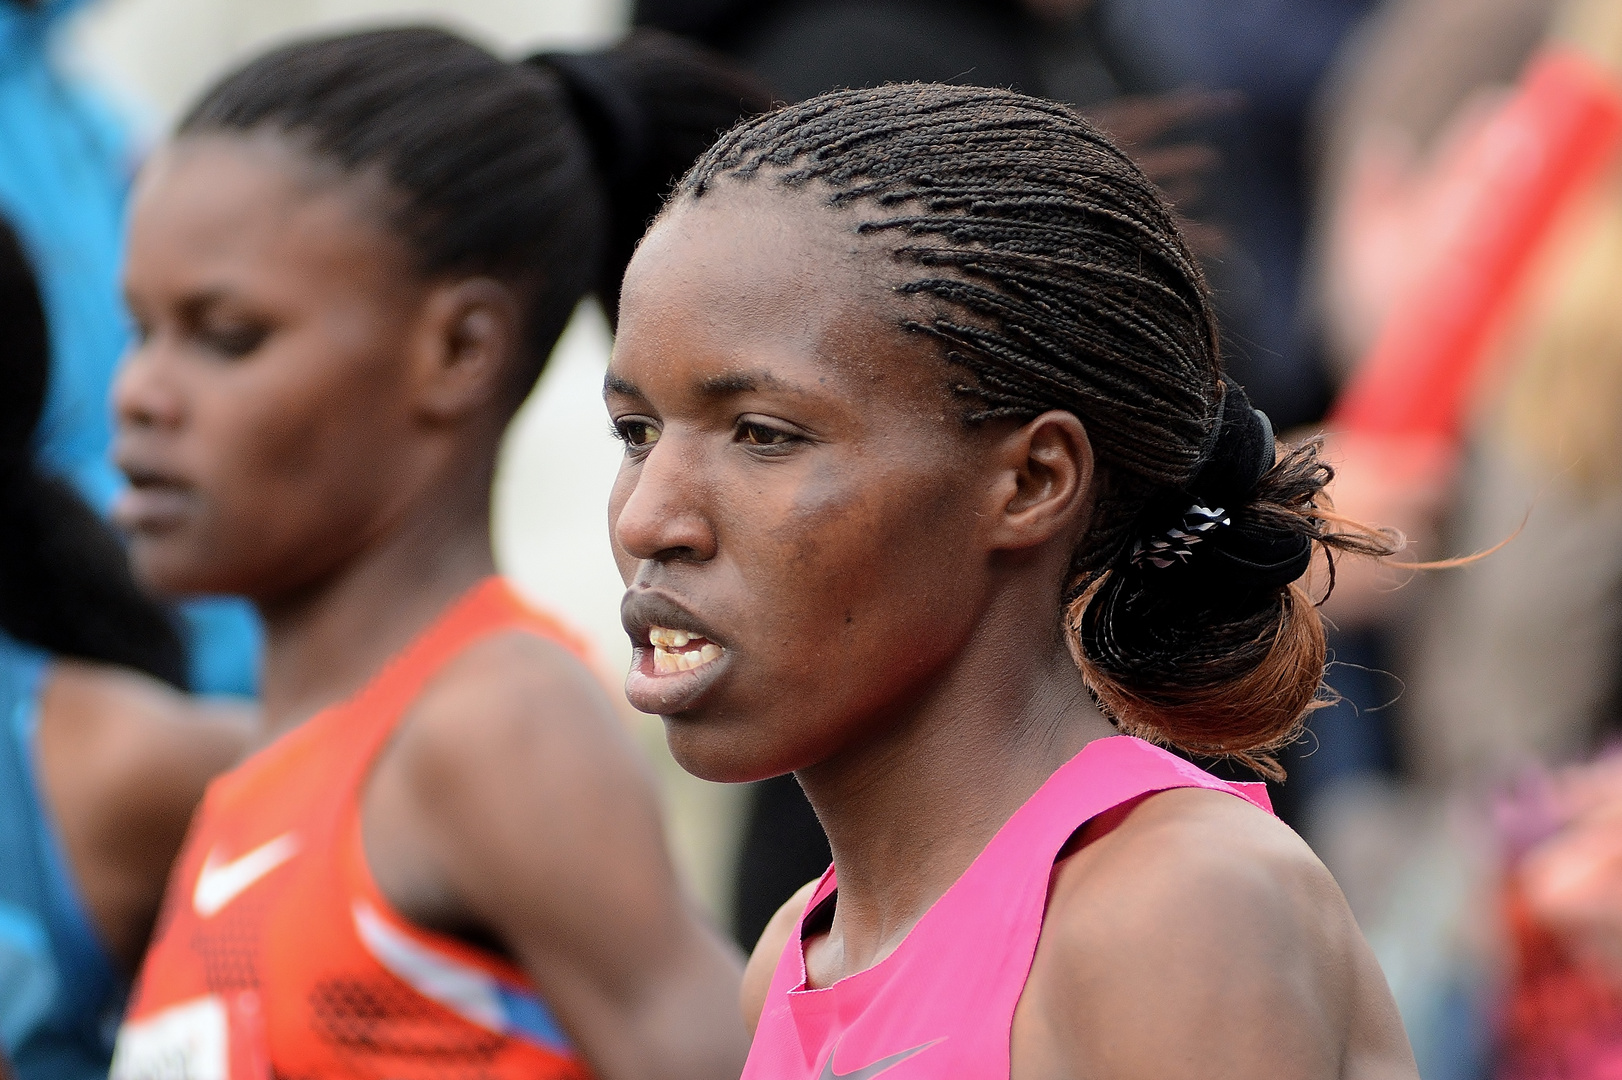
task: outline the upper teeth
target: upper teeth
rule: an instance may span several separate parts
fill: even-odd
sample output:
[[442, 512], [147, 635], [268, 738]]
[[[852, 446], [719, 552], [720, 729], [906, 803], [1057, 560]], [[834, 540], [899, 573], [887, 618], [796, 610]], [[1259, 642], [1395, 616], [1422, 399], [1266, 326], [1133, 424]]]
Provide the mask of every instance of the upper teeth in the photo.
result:
[[667, 649], [680, 648], [684, 647], [696, 636], [687, 631], [654, 626], [649, 629], [649, 637], [651, 644], [659, 648]]
[[657, 674], [667, 674], [693, 670], [719, 658], [722, 654], [722, 648], [706, 640], [699, 648], [686, 651], [674, 651], [656, 647], [653, 652], [654, 669]]

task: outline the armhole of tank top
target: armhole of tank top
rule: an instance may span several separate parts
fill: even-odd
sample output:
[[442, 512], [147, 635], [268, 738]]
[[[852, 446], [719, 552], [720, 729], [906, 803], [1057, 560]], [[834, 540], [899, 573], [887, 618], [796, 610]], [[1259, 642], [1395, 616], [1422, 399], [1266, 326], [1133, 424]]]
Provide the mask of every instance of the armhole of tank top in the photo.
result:
[[530, 977], [516, 961], [454, 935], [418, 924], [405, 915], [383, 892], [373, 873], [366, 855], [361, 819], [357, 811], [343, 840], [342, 877], [351, 905], [362, 902], [396, 932], [413, 941], [416, 945], [473, 967], [506, 983], [530, 986]]
[[799, 927], [802, 944], [808, 939], [827, 932], [831, 929], [835, 909], [837, 902], [838, 891], [836, 887], [824, 897], [813, 904], [802, 916]]
[[1135, 809], [1148, 799], [1166, 788], [1142, 793], [1105, 810], [1081, 823], [1076, 827], [1054, 857], [1055, 869], [1090, 845], [1100, 840], [1118, 828]]
[[[442, 672], [471, 648], [498, 635], [516, 632], [527, 633], [554, 643], [575, 655], [560, 624], [555, 625], [549, 617], [528, 607], [502, 578], [494, 577], [477, 587], [482, 603], [497, 602], [503, 607], [503, 617], [465, 634], [456, 645], [437, 656], [409, 699], [370, 749], [347, 807], [348, 822], [340, 826], [339, 840], [342, 879], [351, 904], [358, 902], [368, 905], [397, 932], [413, 940], [415, 944], [481, 970], [504, 982], [530, 987], [531, 977], [515, 960], [470, 941], [414, 921], [386, 895], [373, 870], [366, 850], [363, 807], [366, 793], [391, 745], [398, 739], [413, 707]], [[488, 590], [500, 589], [493, 597]]]
[[555, 644], [581, 663], [587, 663], [584, 640], [548, 612], [530, 605], [501, 576], [492, 576], [470, 590], [458, 604], [496, 605], [500, 613], [474, 630], [465, 631], [453, 647], [438, 652], [413, 693], [371, 748], [348, 806], [349, 821], [340, 827], [342, 875], [351, 902], [364, 902], [395, 929], [422, 947], [471, 965], [504, 982], [532, 987], [529, 974], [513, 959], [446, 932], [418, 924], [398, 908], [384, 892], [372, 868], [366, 851], [363, 810], [365, 795], [379, 765], [399, 735], [413, 707], [443, 671], [474, 646], [504, 633], [526, 633]]

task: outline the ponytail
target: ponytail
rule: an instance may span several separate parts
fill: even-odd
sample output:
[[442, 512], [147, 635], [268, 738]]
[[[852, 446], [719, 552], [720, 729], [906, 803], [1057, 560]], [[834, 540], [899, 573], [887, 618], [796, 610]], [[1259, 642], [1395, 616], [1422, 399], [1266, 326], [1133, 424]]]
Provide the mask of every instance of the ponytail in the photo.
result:
[[763, 85], [719, 55], [657, 30], [639, 29], [610, 49], [589, 53], [542, 53], [527, 62], [559, 73], [570, 99], [576, 119], [592, 148], [609, 200], [609, 233], [595, 290], [611, 321], [616, 319], [621, 280], [636, 246], [674, 183], [720, 134], [744, 116], [765, 112], [772, 102]]
[[49, 358], [46, 320], [34, 274], [12, 230], [0, 221], [0, 436], [0, 629], [13, 638], [60, 655], [132, 667], [180, 687], [185, 682], [185, 656], [179, 633], [166, 612], [135, 585], [121, 542], [63, 479], [42, 476], [33, 460], [32, 441], [44, 404]]

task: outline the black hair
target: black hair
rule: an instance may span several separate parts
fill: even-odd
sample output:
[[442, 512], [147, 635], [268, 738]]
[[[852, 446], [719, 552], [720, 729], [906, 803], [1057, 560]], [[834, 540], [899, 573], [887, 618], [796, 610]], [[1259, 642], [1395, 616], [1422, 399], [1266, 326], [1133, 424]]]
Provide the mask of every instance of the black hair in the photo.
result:
[[[883, 243], [906, 273], [895, 292], [914, 299], [902, 327], [934, 340], [960, 377], [952, 380], [969, 424], [1028, 419], [1053, 408], [1071, 411], [1084, 422], [1100, 465], [1100, 496], [1064, 586], [1069, 644], [1100, 703], [1123, 729], [1199, 753], [1236, 755], [1269, 772], [1277, 769], [1264, 753], [1290, 741], [1320, 690], [1325, 645], [1319, 614], [1297, 583], [1313, 545], [1389, 555], [1397, 539], [1362, 527], [1339, 531], [1322, 491], [1333, 475], [1311, 443], [1277, 457], [1271, 430], [1235, 393], [1233, 439], [1223, 435], [1224, 388], [1216, 322], [1205, 280], [1166, 203], [1136, 165], [1103, 134], [1066, 106], [1003, 90], [928, 84], [905, 84], [830, 93], [741, 124], [716, 143], [680, 182], [675, 198], [702, 198], [723, 179], [758, 176], [815, 194], [829, 208], [867, 207], [853, 222], [857, 232]], [[1163, 567], [1132, 555], [1199, 506], [1201, 477], [1221, 471], [1228, 443], [1266, 456], [1222, 508], [1223, 527], [1186, 566]], [[1263, 574], [1205, 552], [1234, 542], [1247, 551], [1258, 545], [1290, 572]]]
[[187, 659], [179, 633], [167, 610], [136, 586], [121, 541], [64, 479], [43, 474], [35, 459], [32, 444], [45, 402], [49, 362], [48, 328], [35, 275], [13, 230], [0, 220], [0, 436], [0, 628], [15, 639], [59, 655], [132, 667], [180, 687], [184, 685]]
[[637, 32], [612, 49], [593, 54], [546, 54], [513, 64], [454, 34], [432, 28], [398, 28], [293, 43], [258, 57], [214, 86], [181, 122], [179, 136], [273, 131], [344, 175], [376, 174], [394, 197], [386, 224], [407, 242], [422, 275], [486, 274], [516, 285], [527, 303], [525, 390], [534, 382], [579, 299], [596, 290], [613, 319], [624, 263], [671, 182], [737, 117], [766, 107], [767, 99], [753, 81], [711, 55], [654, 31]]

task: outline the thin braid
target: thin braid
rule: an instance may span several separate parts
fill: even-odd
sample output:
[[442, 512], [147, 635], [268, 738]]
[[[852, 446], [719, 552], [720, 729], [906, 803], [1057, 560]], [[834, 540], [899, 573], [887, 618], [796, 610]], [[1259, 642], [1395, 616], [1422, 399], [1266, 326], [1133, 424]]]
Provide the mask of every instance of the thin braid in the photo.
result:
[[859, 224], [860, 234], [898, 234], [895, 257], [926, 272], [897, 291], [942, 302], [942, 313], [903, 324], [940, 342], [946, 357], [973, 377], [953, 389], [974, 401], [969, 420], [1027, 419], [1056, 406], [1074, 411], [1084, 422], [1109, 479], [1096, 529], [1078, 556], [1069, 592], [1075, 596], [1120, 557], [1130, 540], [1132, 523], [1155, 493], [1184, 485], [1198, 466], [1214, 421], [1219, 375], [1215, 330], [1201, 272], [1153, 185], [1108, 139], [1065, 106], [991, 88], [894, 85], [828, 94], [747, 122], [721, 138], [680, 182], [674, 197], [701, 198], [721, 176], [767, 174], [792, 189], [821, 184], [832, 207], [868, 202], [885, 215]]

